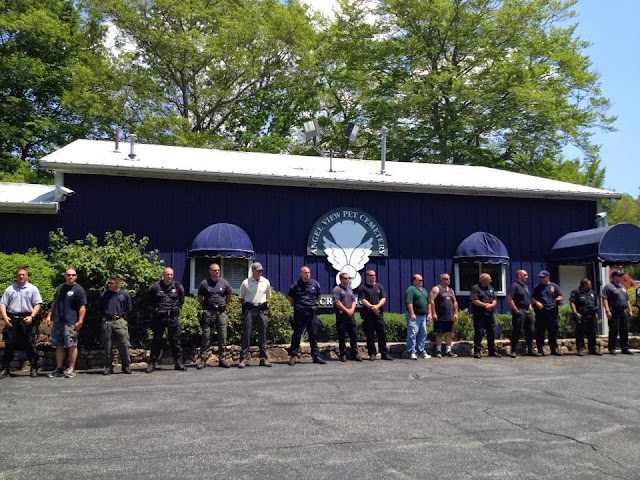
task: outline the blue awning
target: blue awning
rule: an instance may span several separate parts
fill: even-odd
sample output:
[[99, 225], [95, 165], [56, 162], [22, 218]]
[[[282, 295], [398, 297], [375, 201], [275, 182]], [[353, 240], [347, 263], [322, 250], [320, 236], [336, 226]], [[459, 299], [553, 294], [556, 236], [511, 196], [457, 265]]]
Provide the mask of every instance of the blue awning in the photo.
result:
[[253, 258], [254, 254], [254, 249], [251, 240], [245, 231], [236, 225], [227, 223], [219, 223], [211, 225], [200, 232], [193, 241], [189, 253], [189, 257], [209, 256]]
[[549, 257], [549, 262], [558, 264], [563, 263], [584, 263], [599, 260], [606, 265], [614, 265], [640, 262], [640, 227], [627, 223], [622, 223], [607, 227], [597, 228], [569, 233], [560, 238], [552, 248]]
[[508, 264], [509, 260], [508, 252], [502, 241], [495, 236], [486, 232], [475, 232], [464, 239], [457, 248], [454, 256], [453, 261], [457, 263], [485, 263]]

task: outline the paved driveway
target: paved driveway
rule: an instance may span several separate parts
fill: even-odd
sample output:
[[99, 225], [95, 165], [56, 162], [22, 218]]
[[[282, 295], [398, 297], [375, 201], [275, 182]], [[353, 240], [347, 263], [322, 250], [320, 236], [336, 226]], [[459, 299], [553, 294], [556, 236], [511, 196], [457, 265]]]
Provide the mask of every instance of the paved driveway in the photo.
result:
[[339, 479], [346, 478], [422, 479], [485, 478], [515, 479], [561, 478], [565, 479], [640, 478], [640, 355], [631, 356], [495, 359], [476, 360], [471, 358], [365, 362], [361, 364], [332, 361], [324, 366], [305, 363], [292, 367], [280, 363], [271, 368], [252, 366], [244, 370], [212, 368], [182, 372], [165, 369], [150, 375], [140, 372], [103, 377], [97, 371], [80, 374], [74, 379], [31, 378], [18, 376], [0, 381], [0, 479], [143, 478], [164, 479], [187, 478]]

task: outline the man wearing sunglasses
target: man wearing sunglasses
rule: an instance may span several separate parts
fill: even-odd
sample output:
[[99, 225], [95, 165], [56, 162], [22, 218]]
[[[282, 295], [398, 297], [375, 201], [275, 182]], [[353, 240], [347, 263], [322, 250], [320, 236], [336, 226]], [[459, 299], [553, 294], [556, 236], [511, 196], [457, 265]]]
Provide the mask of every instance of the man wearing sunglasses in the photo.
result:
[[[52, 305], [45, 320], [46, 325], [50, 326], [53, 320], [53, 326], [51, 332], [51, 342], [56, 350], [56, 369], [47, 376], [51, 378], [60, 377], [72, 378], [76, 376], [75, 365], [77, 358], [77, 348], [79, 331], [83, 324], [87, 301], [85, 290], [77, 282], [77, 274], [75, 269], [70, 268], [65, 271], [65, 282], [57, 287]], [[63, 368], [65, 349], [68, 349], [68, 369]]]
[[98, 302], [98, 306], [102, 316], [101, 333], [105, 356], [105, 368], [102, 375], [108, 375], [113, 373], [113, 355], [112, 342], [114, 339], [120, 355], [123, 373], [127, 374], [131, 374], [129, 349], [130, 345], [128, 327], [126, 316], [132, 309], [132, 301], [130, 295], [124, 290], [120, 288], [121, 280], [119, 276], [115, 275], [109, 278], [107, 282], [107, 289], [100, 294]]

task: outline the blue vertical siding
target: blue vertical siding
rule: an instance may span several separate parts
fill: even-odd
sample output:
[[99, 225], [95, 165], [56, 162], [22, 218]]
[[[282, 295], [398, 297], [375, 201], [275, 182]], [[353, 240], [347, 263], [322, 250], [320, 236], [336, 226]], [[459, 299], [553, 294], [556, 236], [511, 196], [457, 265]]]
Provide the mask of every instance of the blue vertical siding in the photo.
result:
[[[6, 228], [0, 238], [0, 249], [4, 251], [25, 250], [29, 245], [46, 249], [47, 232], [60, 225], [70, 239], [83, 238], [89, 232], [101, 236], [105, 231], [121, 230], [125, 233], [149, 236], [151, 248], [157, 248], [165, 264], [173, 267], [177, 278], [187, 283], [189, 274], [187, 253], [193, 239], [202, 229], [214, 223], [225, 222], [237, 224], [249, 234], [256, 251], [256, 260], [263, 263], [266, 276], [277, 290], [286, 292], [303, 264], [308, 264], [326, 294], [333, 288], [336, 274], [325, 257], [306, 257], [306, 243], [309, 232], [318, 217], [337, 206], [352, 206], [367, 212], [379, 221], [388, 239], [390, 257], [371, 257], [368, 267], [378, 270], [379, 280], [390, 293], [389, 310], [399, 312], [404, 310], [404, 293], [414, 272], [423, 273], [427, 289], [435, 284], [441, 272], [452, 272], [452, 257], [457, 246], [466, 236], [476, 231], [486, 231], [499, 237], [507, 247], [512, 261], [507, 272], [507, 286], [513, 281], [517, 269], [524, 268], [534, 274], [544, 266], [544, 258], [556, 240], [567, 232], [593, 227], [596, 201], [553, 200], [423, 194], [218, 183], [66, 174], [65, 185], [77, 192], [63, 203], [58, 216], [10, 216], [11, 229], [28, 224], [24, 239], [18, 245], [6, 236]], [[501, 298], [500, 311], [507, 311], [506, 302]], [[468, 298], [459, 298], [461, 305], [468, 306]]]

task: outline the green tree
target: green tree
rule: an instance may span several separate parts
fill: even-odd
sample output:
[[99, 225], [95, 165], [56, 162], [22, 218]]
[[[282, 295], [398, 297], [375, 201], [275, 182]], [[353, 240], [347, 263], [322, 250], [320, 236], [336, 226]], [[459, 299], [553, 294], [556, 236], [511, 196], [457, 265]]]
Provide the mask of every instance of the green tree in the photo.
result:
[[26, 267], [29, 273], [29, 282], [38, 287], [43, 301], [43, 305], [46, 306], [52, 302], [54, 293], [54, 280], [56, 276], [56, 271], [49, 261], [44, 253], [32, 249], [25, 253], [16, 253], [10, 254], [4, 253], [0, 253], [0, 286], [1, 292], [15, 281], [15, 270], [19, 267]]
[[122, 280], [122, 287], [128, 291], [133, 301], [133, 311], [129, 319], [130, 325], [136, 335], [143, 329], [142, 323], [145, 310], [146, 295], [151, 284], [162, 277], [163, 264], [159, 259], [157, 250], [147, 250], [149, 240], [146, 236], [137, 241], [135, 235], [125, 235], [119, 231], [105, 233], [104, 239], [101, 244], [96, 236], [88, 234], [84, 240], [69, 242], [62, 230], [58, 230], [49, 234], [50, 251], [49, 256], [51, 263], [60, 275], [68, 268], [74, 268], [78, 273], [77, 281], [87, 292], [88, 305], [85, 325], [82, 330], [82, 337], [86, 344], [92, 344], [100, 338], [98, 333], [99, 319], [96, 304], [99, 294], [106, 289], [106, 282], [111, 275], [119, 275]]
[[117, 27], [120, 50], [113, 63], [127, 80], [129, 130], [134, 131], [144, 140], [158, 143], [233, 148], [280, 150], [284, 142], [275, 139], [263, 140], [267, 136], [287, 136], [299, 110], [304, 107], [305, 85], [309, 81], [305, 73], [307, 52], [315, 35], [303, 8], [295, 2], [284, 4], [276, 0], [233, 0], [176, 2], [172, 0], [91, 0], [92, 11]]
[[631, 223], [640, 226], [640, 196], [634, 199], [631, 195], [624, 193], [622, 197], [615, 202], [609, 212], [609, 223], [613, 225], [614, 224], [625, 222]]
[[[363, 134], [364, 156], [375, 159], [379, 150], [379, 128], [389, 127], [389, 160], [488, 166], [594, 186], [602, 186], [604, 173], [599, 160], [599, 148], [589, 140], [593, 129], [612, 129], [614, 118], [605, 115], [610, 102], [601, 95], [598, 79], [584, 50], [588, 43], [576, 37], [575, 26], [568, 23], [575, 14], [570, 10], [575, 0], [513, 0], [497, 2], [490, 0], [380, 0], [373, 19], [357, 12], [358, 0], [340, 2], [341, 10], [326, 30], [329, 55], [322, 61], [334, 69], [325, 74], [327, 88], [336, 100], [325, 99], [326, 117], [331, 119], [357, 115], [371, 129]], [[580, 153], [580, 159], [565, 158], [563, 151], [566, 145], [574, 145]], [[335, 30], [347, 30], [350, 35], [345, 40]], [[339, 94], [342, 85], [347, 85], [348, 95]]]
[[[111, 118], [114, 110], [103, 106], [113, 105], [107, 92], [101, 94], [97, 82], [87, 81], [87, 75], [104, 80], [101, 50], [103, 31], [95, 22], [84, 21], [72, 0], [0, 0], [0, 181], [50, 182], [50, 175], [37, 169], [35, 162], [39, 157], [75, 139], [99, 133], [100, 127], [107, 124], [104, 112]], [[85, 101], [85, 109], [78, 108], [90, 92], [92, 97], [90, 101]]]

